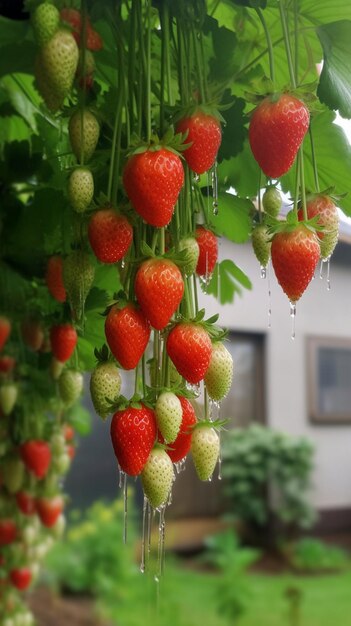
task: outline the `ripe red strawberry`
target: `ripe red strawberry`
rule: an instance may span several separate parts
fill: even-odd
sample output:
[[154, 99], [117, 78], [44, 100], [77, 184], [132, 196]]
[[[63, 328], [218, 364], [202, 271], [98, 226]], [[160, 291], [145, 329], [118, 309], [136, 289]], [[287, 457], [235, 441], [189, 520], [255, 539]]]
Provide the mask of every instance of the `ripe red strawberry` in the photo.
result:
[[258, 224], [253, 228], [251, 235], [251, 239], [252, 245], [255, 255], [261, 266], [266, 267], [270, 258], [271, 254], [271, 244], [268, 232], [268, 227], [264, 224]]
[[68, 445], [67, 448], [67, 453], [71, 461], [74, 459], [76, 453], [76, 449], [74, 445]]
[[175, 440], [179, 432], [182, 421], [182, 407], [179, 399], [173, 392], [165, 391], [160, 394], [157, 400], [155, 408], [155, 412], [158, 428], [165, 442], [168, 443]]
[[26, 567], [17, 568], [10, 571], [10, 578], [12, 583], [18, 590], [22, 591], [26, 590], [29, 586], [31, 582], [32, 578], [32, 573], [30, 569]]
[[41, 322], [37, 319], [29, 317], [22, 321], [21, 326], [21, 332], [24, 343], [31, 349], [34, 351], [38, 351], [41, 347], [43, 343], [44, 339], [44, 331]]
[[20, 446], [20, 451], [21, 457], [28, 470], [32, 472], [39, 480], [45, 477], [49, 469], [51, 461], [51, 451], [47, 442], [42, 440], [30, 440]]
[[192, 433], [191, 444], [191, 450], [196, 472], [200, 480], [205, 481], [210, 479], [215, 468], [219, 455], [220, 445], [219, 436], [209, 422], [200, 422], [195, 427]]
[[80, 57], [77, 70], [76, 75], [80, 88], [84, 90], [88, 90], [92, 88], [94, 82], [95, 62], [93, 54], [89, 50], [85, 50], [84, 61], [84, 66], [83, 63], [83, 55], [81, 50]]
[[66, 293], [65, 288], [63, 282], [63, 260], [59, 255], [55, 255], [50, 257], [48, 261], [45, 278], [48, 289], [52, 296], [59, 302], [65, 302], [66, 298]]
[[49, 528], [53, 527], [56, 523], [64, 508], [64, 501], [62, 496], [58, 495], [50, 498], [46, 497], [37, 498], [36, 502], [36, 506], [37, 512], [41, 522], [45, 527]]
[[181, 302], [184, 290], [184, 284], [181, 272], [174, 262], [168, 259], [158, 258], [151, 258], [142, 263], [137, 272], [134, 285], [135, 293], [141, 309], [145, 316], [153, 327], [158, 330], [163, 329], [168, 323]]
[[193, 115], [184, 118], [177, 124], [176, 133], [188, 133], [185, 140], [187, 144], [191, 143], [190, 147], [183, 151], [184, 156], [190, 168], [197, 174], [202, 174], [211, 168], [214, 164], [221, 141], [222, 135], [220, 122], [212, 115], [207, 114], [199, 109]]
[[[75, 9], [71, 8], [65, 8], [60, 11], [61, 20], [65, 22], [71, 26], [73, 30], [73, 35], [78, 45], [80, 44], [80, 39], [83, 27], [81, 15], [79, 11]], [[87, 18], [86, 31], [86, 46], [88, 50], [95, 51], [101, 50], [103, 46], [103, 42], [100, 36], [92, 27], [89, 18]]]
[[304, 103], [289, 94], [283, 94], [278, 97], [277, 95], [267, 97], [257, 106], [250, 120], [249, 133], [249, 142], [254, 156], [266, 176], [273, 178], [278, 178], [284, 174], [290, 169], [309, 126], [309, 112]]
[[79, 163], [81, 158], [81, 150], [83, 153], [85, 163], [90, 159], [94, 152], [99, 138], [100, 130], [100, 126], [98, 121], [94, 114], [88, 109], [83, 109], [85, 110], [75, 112], [71, 117], [69, 123], [69, 136], [72, 149]]
[[7, 374], [11, 372], [14, 368], [16, 364], [16, 362], [15, 358], [8, 355], [2, 355], [4, 356], [0, 356], [0, 373], [3, 374]]
[[74, 438], [75, 432], [73, 427], [69, 424], [64, 424], [63, 429], [63, 434], [66, 442], [71, 442]]
[[296, 226], [294, 229], [276, 233], [273, 237], [271, 251], [273, 267], [278, 281], [284, 291], [292, 303], [296, 302], [301, 296], [312, 279], [320, 254], [320, 250], [316, 234], [301, 224]]
[[211, 340], [206, 330], [202, 326], [195, 323], [187, 322], [181, 322], [174, 327], [169, 334], [167, 340], [167, 351], [177, 370], [188, 382], [195, 384], [201, 381], [204, 377], [209, 366], [212, 352], [212, 347]]
[[128, 304], [120, 309], [117, 304], [111, 308], [107, 316], [105, 323], [105, 333], [107, 341], [113, 355], [123, 368], [128, 370], [135, 368], [143, 354], [148, 343], [150, 335], [150, 327], [142, 312], [137, 309], [133, 304]]
[[[179, 432], [176, 439], [168, 446], [167, 452], [172, 461], [176, 463], [184, 459], [190, 450], [191, 442], [191, 429], [197, 422], [196, 414], [192, 405], [189, 400], [182, 396], [178, 396], [182, 407], [182, 419]], [[159, 438], [162, 442], [162, 437]]]
[[155, 442], [157, 433], [156, 421], [154, 411], [142, 404], [140, 408], [134, 408], [130, 406], [123, 410], [117, 411], [114, 415], [111, 424], [111, 438], [115, 454], [121, 470], [130, 475], [139, 475], [144, 467]]
[[8, 545], [14, 542], [17, 536], [17, 528], [15, 523], [13, 519], [7, 518], [2, 518], [0, 521], [0, 546]]
[[144, 493], [152, 507], [156, 509], [167, 502], [174, 480], [174, 471], [172, 462], [166, 451], [157, 445], [152, 450], [142, 471], [141, 476]]
[[[322, 259], [327, 259], [333, 252], [338, 241], [339, 215], [336, 205], [330, 197], [322, 194], [317, 194], [308, 199], [307, 206], [307, 215], [308, 219], [318, 216], [318, 223], [324, 227], [323, 230], [316, 232], [319, 239], [321, 255]], [[301, 208], [298, 212], [299, 220], [303, 220], [303, 212]]]
[[8, 318], [4, 316], [0, 316], [0, 351], [2, 350], [10, 334], [11, 330], [11, 323]]
[[202, 226], [198, 226], [195, 231], [195, 235], [199, 248], [199, 256], [196, 268], [196, 273], [201, 276], [210, 276], [212, 273], [217, 262], [218, 256], [218, 244], [217, 239], [213, 232], [207, 229]]
[[50, 331], [50, 336], [52, 352], [55, 358], [62, 363], [66, 362], [72, 355], [76, 346], [78, 337], [75, 329], [70, 323], [53, 326]]
[[94, 213], [90, 220], [88, 230], [88, 235], [90, 244], [97, 259], [104, 263], [115, 263], [121, 260], [127, 252], [132, 242], [133, 236], [133, 229], [126, 217], [119, 214], [110, 206], [106, 204], [106, 207], [101, 209]]
[[212, 346], [212, 351], [210, 363], [205, 376], [205, 381], [206, 387], [209, 397], [216, 401], [219, 401], [226, 397], [231, 387], [233, 376], [233, 360], [231, 355], [222, 342], [214, 342]]
[[36, 504], [35, 499], [29, 492], [21, 491], [16, 494], [16, 499], [17, 505], [20, 511], [25, 515], [30, 516], [36, 514]]
[[158, 227], [166, 226], [170, 222], [178, 196], [184, 181], [184, 172], [181, 158], [166, 148], [162, 148], [158, 150], [146, 150], [141, 153], [132, 155], [128, 160], [123, 173], [123, 182], [128, 198], [136, 211], [148, 224]]

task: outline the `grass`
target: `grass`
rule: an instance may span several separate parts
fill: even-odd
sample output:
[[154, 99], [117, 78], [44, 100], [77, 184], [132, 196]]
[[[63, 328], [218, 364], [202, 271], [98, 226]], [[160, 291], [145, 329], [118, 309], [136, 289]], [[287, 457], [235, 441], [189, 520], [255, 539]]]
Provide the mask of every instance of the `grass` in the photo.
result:
[[[216, 589], [220, 576], [213, 574], [205, 574], [187, 570], [175, 564], [169, 564], [159, 591], [158, 610], [154, 609], [157, 603], [157, 586], [151, 576], [137, 576], [124, 601], [116, 603], [109, 602], [110, 615], [116, 626], [143, 626], [148, 623], [157, 626], [261, 626], [351, 626], [351, 572], [334, 575], [309, 577], [288, 575], [274, 576], [251, 574], [247, 577], [249, 586], [248, 607], [243, 617], [231, 623], [218, 613], [216, 606]], [[289, 616], [289, 605], [284, 592], [289, 588], [298, 588], [302, 593], [300, 620], [293, 622]]]

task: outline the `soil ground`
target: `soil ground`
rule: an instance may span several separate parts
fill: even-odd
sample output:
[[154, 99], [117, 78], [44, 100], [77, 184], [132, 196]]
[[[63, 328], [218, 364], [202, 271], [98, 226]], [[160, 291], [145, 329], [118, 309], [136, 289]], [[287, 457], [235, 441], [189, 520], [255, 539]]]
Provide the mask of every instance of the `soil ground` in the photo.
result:
[[61, 597], [57, 595], [45, 588], [39, 587], [30, 598], [29, 604], [37, 621], [37, 626], [110, 626], [98, 619], [94, 610], [94, 603], [91, 599], [77, 596], [67, 597]]

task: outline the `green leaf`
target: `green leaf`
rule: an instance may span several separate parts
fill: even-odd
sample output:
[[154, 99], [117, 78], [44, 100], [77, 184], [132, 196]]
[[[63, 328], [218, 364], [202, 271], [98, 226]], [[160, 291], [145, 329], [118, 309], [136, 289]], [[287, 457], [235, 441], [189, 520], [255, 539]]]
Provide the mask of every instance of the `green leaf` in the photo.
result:
[[236, 243], [245, 243], [249, 238], [252, 225], [251, 222], [251, 212], [254, 211], [254, 206], [250, 200], [239, 197], [230, 193], [220, 193], [218, 200], [219, 211], [217, 216], [212, 214], [210, 217], [210, 225], [215, 230], [216, 234], [223, 235], [230, 240]]
[[86, 408], [79, 404], [77, 404], [70, 408], [66, 414], [67, 420], [73, 427], [79, 435], [84, 436], [88, 435], [91, 430], [91, 424], [92, 420], [90, 412]]
[[223, 304], [231, 303], [234, 299], [236, 293], [240, 295], [242, 292], [241, 286], [247, 289], [253, 288], [250, 280], [242, 270], [231, 260], [226, 259], [218, 264], [210, 283], [207, 289], [207, 293], [212, 294]]
[[342, 117], [351, 118], [351, 75], [350, 70], [351, 48], [351, 21], [347, 20], [340, 20], [317, 28], [317, 33], [322, 45], [324, 54], [324, 62], [317, 93], [321, 101], [327, 105], [330, 109], [339, 110]]
[[[33, 132], [37, 134], [37, 125], [35, 116], [37, 112], [36, 108], [25, 94], [22, 89], [19, 89], [19, 83], [16, 82], [16, 77], [12, 76], [5, 76], [0, 82], [0, 88], [4, 89], [8, 97], [8, 98], [16, 112], [20, 114], [27, 123]], [[21, 77], [24, 83], [29, 82], [27, 77]]]

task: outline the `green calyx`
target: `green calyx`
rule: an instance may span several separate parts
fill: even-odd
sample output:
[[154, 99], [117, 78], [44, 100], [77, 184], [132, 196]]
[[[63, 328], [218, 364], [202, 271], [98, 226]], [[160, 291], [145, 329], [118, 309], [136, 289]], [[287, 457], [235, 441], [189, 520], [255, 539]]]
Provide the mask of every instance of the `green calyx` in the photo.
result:
[[294, 210], [291, 210], [287, 215], [285, 220], [278, 220], [267, 216], [266, 221], [270, 238], [272, 238], [275, 234], [284, 232], [286, 233], [295, 231], [298, 228], [302, 226], [306, 227], [309, 230], [314, 233], [321, 232], [323, 229], [319, 222], [319, 216], [317, 215], [310, 219], [304, 220], [299, 220]]
[[103, 343], [103, 346], [99, 349], [95, 348], [94, 351], [94, 355], [96, 358], [98, 363], [103, 363], [107, 362], [112, 361], [114, 360], [112, 355], [107, 345]]
[[185, 150], [191, 146], [191, 143], [185, 143], [186, 138], [186, 134], [179, 133], [175, 134], [173, 125], [169, 127], [161, 140], [157, 134], [152, 134], [149, 142], [144, 142], [136, 135], [132, 135], [130, 147], [127, 151], [127, 156], [129, 157], [134, 155], [141, 154], [147, 151], [154, 152], [160, 151], [162, 149], [166, 149], [177, 156], [181, 157], [181, 152]]
[[194, 317], [190, 318], [186, 317], [182, 315], [178, 315], [176, 320], [168, 326], [168, 330], [170, 330], [175, 326], [180, 323], [184, 323], [191, 324], [201, 327], [205, 329], [209, 335], [212, 342], [217, 341], [221, 341], [227, 336], [228, 332], [226, 329], [223, 329], [216, 325], [220, 314], [216, 314], [204, 321], [205, 309], [201, 309]]

